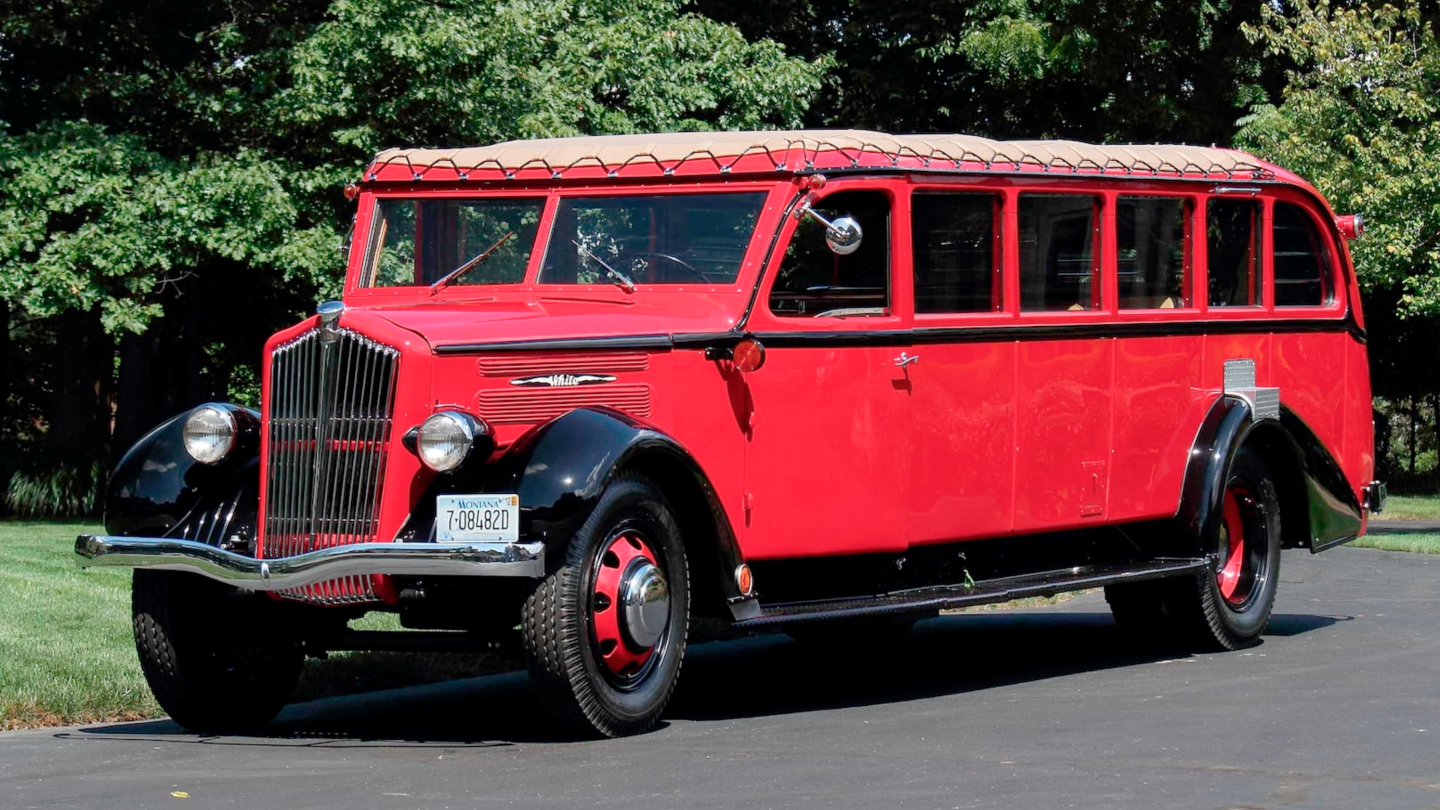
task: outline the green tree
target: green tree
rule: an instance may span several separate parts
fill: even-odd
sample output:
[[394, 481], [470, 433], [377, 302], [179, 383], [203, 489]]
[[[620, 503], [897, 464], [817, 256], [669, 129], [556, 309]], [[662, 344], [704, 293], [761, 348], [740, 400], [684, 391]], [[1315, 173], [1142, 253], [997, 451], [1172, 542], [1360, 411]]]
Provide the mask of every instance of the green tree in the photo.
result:
[[773, 38], [798, 55], [811, 58], [832, 54], [837, 62], [810, 111], [809, 124], [907, 131], [955, 131], [1002, 138], [1058, 137], [1121, 142], [1171, 141], [1227, 144], [1235, 131], [1235, 121], [1253, 101], [1279, 93], [1281, 72], [1261, 61], [1261, 48], [1241, 35], [1241, 25], [1259, 20], [1261, 3], [1220, 0], [1180, 3], [1146, 0], [1087, 2], [1080, 0], [919, 0], [902, 4], [877, 0], [692, 0], [692, 6], [712, 17], [738, 25], [747, 36]]
[[1289, 18], [1266, 6], [1261, 24], [1246, 28], [1247, 35], [1266, 46], [1267, 52], [1294, 62], [1280, 104], [1259, 104], [1243, 122], [1240, 144], [1303, 175], [1327, 195], [1337, 209], [1365, 212], [1368, 230], [1366, 238], [1352, 245], [1361, 282], [1370, 290], [1400, 288], [1400, 305], [1407, 314], [1440, 314], [1440, 49], [1416, 2], [1397, 7], [1332, 8], [1326, 0], [1300, 0]]
[[[1310, 179], [1338, 211], [1364, 213], [1367, 231], [1363, 239], [1350, 244], [1365, 297], [1375, 394], [1391, 402], [1377, 421], [1383, 426], [1397, 420], [1408, 445], [1416, 445], [1416, 421], [1433, 421], [1440, 392], [1440, 369], [1432, 359], [1440, 327], [1440, 47], [1420, 4], [1411, 0], [1403, 6], [1332, 6], [1324, 0], [1300, 0], [1283, 15], [1267, 5], [1260, 23], [1244, 30], [1271, 55], [1290, 62], [1286, 88], [1279, 104], [1259, 104], [1242, 122], [1239, 144]], [[1427, 402], [1431, 417], [1422, 417]]]
[[775, 43], [747, 41], [731, 26], [680, 11], [676, 0], [492, 0], [485, 2], [238, 0], [166, 0], [137, 4], [82, 0], [0, 3], [0, 310], [7, 377], [0, 380], [0, 462], [14, 462], [17, 442], [36, 449], [24, 457], [74, 466], [105, 455], [112, 412], [117, 452], [159, 418], [255, 379], [263, 337], [298, 316], [319, 293], [334, 290], [341, 264], [336, 248], [352, 213], [338, 191], [379, 147], [493, 141], [507, 138], [648, 130], [783, 126], [798, 123], [826, 65], [787, 57]]

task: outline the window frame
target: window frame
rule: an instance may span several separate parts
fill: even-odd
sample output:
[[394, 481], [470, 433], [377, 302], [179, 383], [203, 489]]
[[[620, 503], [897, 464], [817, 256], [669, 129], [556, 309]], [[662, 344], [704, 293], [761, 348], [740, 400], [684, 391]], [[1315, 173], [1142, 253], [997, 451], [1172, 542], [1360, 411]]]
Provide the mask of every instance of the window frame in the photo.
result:
[[[1324, 222], [1317, 217], [1311, 207], [1299, 201], [1277, 197], [1268, 201], [1267, 229], [1269, 238], [1264, 251], [1269, 256], [1270, 268], [1266, 280], [1267, 291], [1266, 295], [1272, 311], [1287, 313], [1310, 311], [1329, 311], [1340, 296], [1337, 260], [1337, 245], [1333, 242]], [[1320, 304], [1279, 305], [1277, 301], [1276, 280], [1274, 272], [1274, 256], [1276, 244], [1274, 218], [1274, 208], [1280, 204], [1287, 204], [1296, 208], [1309, 219], [1314, 235], [1323, 241], [1322, 252], [1317, 257], [1322, 273], [1321, 283], [1323, 296]]]
[[[1205, 239], [1196, 241], [1200, 243], [1200, 261], [1197, 266], [1203, 277], [1203, 286], [1196, 287], [1197, 302], [1202, 303], [1209, 317], [1222, 319], [1254, 317], [1258, 313], [1270, 313], [1273, 308], [1270, 280], [1272, 251], [1269, 238], [1270, 218], [1272, 199], [1262, 193], [1212, 193], [1203, 198], [1203, 210], [1198, 221], [1198, 232], [1207, 234]], [[1209, 299], [1209, 252], [1208, 224], [1210, 203], [1216, 200], [1246, 201], [1256, 203], [1260, 206], [1259, 239], [1259, 279], [1260, 302], [1254, 305], [1232, 306], [1211, 306]]]
[[[1033, 319], [1040, 316], [1114, 315], [1116, 293], [1113, 270], [1107, 274], [1106, 267], [1114, 267], [1115, 246], [1114, 225], [1115, 208], [1113, 192], [1107, 193], [1103, 189], [1073, 185], [1064, 190], [1039, 189], [1026, 187], [1017, 189], [1015, 204], [1015, 217], [1013, 233], [1010, 238], [1015, 258], [1014, 264], [1016, 304], [1017, 311], [1022, 319]], [[1040, 197], [1088, 197], [1092, 199], [1092, 242], [1090, 280], [1092, 306], [1080, 309], [1025, 309], [1023, 302], [1023, 280], [1021, 276], [1022, 247], [1019, 220], [1020, 198], [1025, 196]]]
[[[777, 230], [764, 274], [755, 290], [755, 297], [746, 326], [748, 330], [760, 332], [859, 332], [909, 329], [913, 321], [913, 277], [911, 245], [909, 237], [910, 211], [906, 177], [872, 177], [831, 179], [821, 189], [808, 191], [806, 197], [820, 200], [843, 191], [880, 191], [888, 197], [891, 205], [890, 228], [889, 312], [885, 315], [813, 317], [799, 317], [777, 314], [770, 309], [770, 295], [779, 276], [785, 252], [800, 222], [791, 210]], [[790, 190], [799, 191], [802, 187], [802, 180], [797, 180]]]
[[[540, 200], [540, 217], [536, 225], [536, 242], [531, 248], [524, 275], [520, 281], [500, 284], [476, 284], [454, 285], [445, 289], [488, 290], [523, 290], [529, 283], [541, 237], [547, 224], [551, 206], [550, 194], [535, 190], [516, 190], [504, 193], [478, 189], [468, 194], [402, 192], [377, 193], [364, 196], [357, 211], [344, 284], [344, 295], [385, 297], [410, 296], [422, 293], [429, 298], [430, 288], [428, 284], [373, 286], [362, 283], [374, 274], [378, 244], [381, 203], [388, 200], [455, 200], [460, 201], [480, 199]], [[422, 257], [419, 234], [414, 258], [417, 274]], [[354, 258], [358, 241], [360, 248], [358, 261]], [[363, 242], [353, 237], [363, 234]]]
[[[512, 188], [463, 184], [418, 184], [379, 188], [362, 188], [355, 216], [351, 246], [346, 262], [343, 295], [346, 301], [396, 303], [483, 298], [535, 296], [581, 300], [613, 300], [619, 295], [632, 302], [637, 294], [647, 297], [678, 294], [747, 297], [754, 289], [773, 234], [795, 190], [792, 183], [778, 183], [773, 179], [689, 182], [682, 185], [654, 182], [588, 183], [557, 187], [552, 183], [529, 183]], [[637, 284], [636, 294], [625, 293], [613, 284], [536, 284], [545, 257], [560, 196], [603, 196], [753, 192], [766, 194], [755, 228], [734, 284]], [[544, 203], [523, 283], [450, 285], [432, 294], [428, 286], [364, 287], [359, 283], [371, 259], [372, 232], [380, 199], [426, 199], [511, 198], [544, 198]]]
[[[1007, 238], [1006, 215], [1007, 196], [1001, 189], [989, 188], [942, 187], [928, 188], [924, 185], [910, 187], [907, 202], [907, 232], [911, 245], [910, 255], [912, 296], [911, 307], [917, 319], [935, 316], [945, 318], [1008, 314], [1009, 297], [1006, 288], [1006, 272]], [[990, 198], [992, 211], [991, 238], [992, 253], [990, 274], [991, 306], [984, 310], [921, 311], [919, 307], [917, 265], [914, 246], [917, 233], [915, 211], [916, 199], [920, 197], [940, 197], [944, 196], [981, 196]]]
[[544, 268], [557, 219], [560, 201], [566, 199], [602, 197], [639, 197], [759, 193], [765, 195], [734, 281], [729, 283], [661, 283], [635, 282], [636, 291], [654, 292], [739, 291], [753, 286], [753, 276], [747, 286], [746, 279], [758, 259], [756, 234], [763, 234], [770, 206], [774, 203], [774, 182], [732, 185], [710, 184], [669, 187], [643, 186], [623, 187], [599, 186], [559, 189], [552, 193], [540, 225], [541, 231], [538, 237], [544, 243], [537, 246], [538, 261], [533, 261], [526, 275], [526, 290], [556, 293], [592, 292], [618, 289], [611, 283], [588, 284], [539, 281], [540, 275]]
[[[1197, 216], [1197, 211], [1202, 204], [1200, 195], [1177, 189], [1173, 192], [1117, 189], [1112, 196], [1111, 207], [1113, 214], [1109, 220], [1109, 228], [1113, 233], [1114, 248], [1112, 252], [1111, 273], [1115, 289], [1114, 302], [1117, 317], [1130, 313], [1192, 313], [1201, 311], [1200, 286], [1196, 283], [1199, 272], [1197, 241], [1196, 236], [1200, 231], [1201, 218]], [[1119, 293], [1119, 211], [1121, 198], [1143, 198], [1181, 201], [1183, 208], [1184, 230], [1182, 238], [1183, 251], [1181, 288], [1183, 293], [1184, 305], [1175, 307], [1123, 307]]]

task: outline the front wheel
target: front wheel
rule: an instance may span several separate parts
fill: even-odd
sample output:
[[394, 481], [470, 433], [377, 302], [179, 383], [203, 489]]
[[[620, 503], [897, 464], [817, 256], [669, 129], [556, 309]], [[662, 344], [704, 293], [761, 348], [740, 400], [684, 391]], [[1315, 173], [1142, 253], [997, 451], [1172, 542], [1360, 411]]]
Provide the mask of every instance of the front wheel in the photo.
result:
[[133, 576], [132, 607], [136, 647], [143, 673], [160, 706], [179, 724], [198, 733], [224, 733], [252, 731], [264, 726], [281, 710], [293, 692], [301, 674], [305, 655], [291, 633], [292, 625], [281, 615], [284, 607], [262, 597], [238, 597], [232, 589], [193, 574], [137, 569]]
[[587, 521], [571, 540], [563, 565], [538, 585], [526, 601], [522, 617], [522, 628], [532, 681], [545, 708], [564, 724], [583, 733], [613, 737], [645, 732], [656, 724], [674, 689], [685, 651], [689, 617], [687, 560], [677, 522], [662, 492], [646, 477], [625, 473], [609, 484]]

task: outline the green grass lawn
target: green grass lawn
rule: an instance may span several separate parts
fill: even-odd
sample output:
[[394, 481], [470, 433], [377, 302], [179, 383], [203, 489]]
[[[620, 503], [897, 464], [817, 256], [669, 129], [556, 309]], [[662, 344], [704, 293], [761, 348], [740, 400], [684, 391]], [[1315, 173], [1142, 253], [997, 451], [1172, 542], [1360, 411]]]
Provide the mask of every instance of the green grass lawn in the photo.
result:
[[76, 535], [99, 527], [74, 522], [0, 522], [0, 729], [115, 719], [135, 719], [160, 714], [141, 675], [132, 642], [130, 619], [130, 572], [116, 569], [80, 571], [71, 560]]
[[1369, 535], [1354, 541], [1349, 545], [1364, 548], [1374, 548], [1391, 551], [1440, 554], [1440, 533], [1407, 533], [1397, 534]]
[[1440, 520], [1440, 497], [1432, 496], [1397, 496], [1389, 496], [1386, 503], [1384, 512], [1375, 517], [1379, 520]]
[[[0, 730], [156, 717], [162, 715], [144, 680], [133, 645], [130, 617], [130, 571], [119, 569], [79, 569], [72, 560], [76, 535], [100, 530], [98, 526], [81, 523], [0, 521]], [[302, 700], [474, 676], [512, 667], [514, 663], [489, 654], [347, 653], [309, 661], [295, 698]], [[392, 614], [372, 613], [354, 624], [358, 629], [399, 630], [398, 620]]]

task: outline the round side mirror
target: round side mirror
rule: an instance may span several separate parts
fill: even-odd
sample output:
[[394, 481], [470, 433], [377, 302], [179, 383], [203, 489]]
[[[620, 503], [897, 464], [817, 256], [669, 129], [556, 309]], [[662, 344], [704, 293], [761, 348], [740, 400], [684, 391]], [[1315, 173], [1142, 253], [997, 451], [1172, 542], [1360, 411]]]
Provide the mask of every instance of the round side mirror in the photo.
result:
[[858, 221], [848, 216], [843, 216], [835, 219], [827, 225], [825, 238], [828, 246], [836, 255], [848, 255], [853, 253], [860, 247], [863, 237], [863, 231]]

